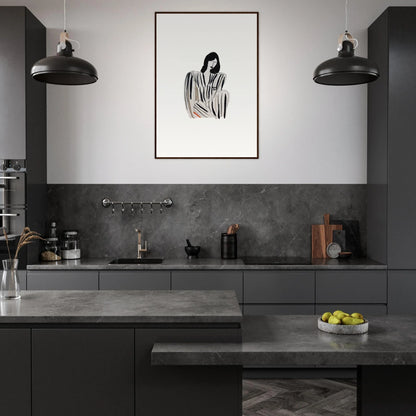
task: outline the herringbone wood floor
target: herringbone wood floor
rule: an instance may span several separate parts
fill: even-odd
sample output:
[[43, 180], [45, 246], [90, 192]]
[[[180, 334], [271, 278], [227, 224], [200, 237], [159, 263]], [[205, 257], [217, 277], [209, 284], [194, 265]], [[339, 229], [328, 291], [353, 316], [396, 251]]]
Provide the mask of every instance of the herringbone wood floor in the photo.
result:
[[243, 380], [243, 416], [356, 416], [356, 380], [322, 379], [286, 379], [254, 380]]

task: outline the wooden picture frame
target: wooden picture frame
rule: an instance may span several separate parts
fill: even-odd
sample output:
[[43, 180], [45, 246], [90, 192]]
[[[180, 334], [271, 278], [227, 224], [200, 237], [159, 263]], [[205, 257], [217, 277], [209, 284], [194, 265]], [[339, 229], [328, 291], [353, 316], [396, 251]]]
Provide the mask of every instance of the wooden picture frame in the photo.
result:
[[155, 159], [259, 159], [259, 12], [155, 12]]

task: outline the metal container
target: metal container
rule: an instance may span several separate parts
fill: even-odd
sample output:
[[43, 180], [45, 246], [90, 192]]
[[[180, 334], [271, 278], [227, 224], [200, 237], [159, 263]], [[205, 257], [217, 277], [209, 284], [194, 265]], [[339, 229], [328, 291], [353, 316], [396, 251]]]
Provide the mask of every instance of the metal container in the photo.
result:
[[221, 258], [224, 259], [236, 259], [237, 257], [237, 234], [232, 234], [222, 233], [221, 236]]

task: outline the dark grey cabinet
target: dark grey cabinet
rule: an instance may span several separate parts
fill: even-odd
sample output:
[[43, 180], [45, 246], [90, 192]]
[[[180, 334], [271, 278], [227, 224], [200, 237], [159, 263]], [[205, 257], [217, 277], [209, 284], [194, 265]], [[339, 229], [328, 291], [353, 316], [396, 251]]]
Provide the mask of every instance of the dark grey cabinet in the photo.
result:
[[244, 303], [314, 303], [315, 299], [315, 275], [313, 271], [249, 271], [244, 273]]
[[[1, 58], [0, 71], [1, 94], [0, 99], [0, 159], [24, 159], [32, 157], [34, 153], [43, 152], [46, 148], [46, 86], [32, 79], [30, 75], [30, 69], [34, 62], [41, 58], [46, 56], [46, 29], [33, 15], [27, 8], [20, 6], [16, 7], [4, 6], [0, 8], [0, 54]], [[32, 171], [40, 167], [28, 166]], [[41, 146], [36, 150], [32, 149], [33, 146]], [[46, 150], [42, 158], [46, 158]]]
[[316, 271], [316, 303], [362, 304], [370, 304], [374, 303], [383, 304], [387, 303], [387, 271], [370, 271], [365, 270], [361, 271]]
[[388, 271], [389, 292], [388, 307], [389, 314], [416, 314], [416, 304], [415, 300], [416, 296], [416, 270], [408, 271], [400, 270]]
[[[13, 221], [0, 218], [0, 226], [4, 225], [12, 233], [21, 233], [23, 226], [27, 226], [43, 235], [46, 221], [47, 203], [46, 164], [46, 84], [31, 79], [30, 70], [34, 62], [46, 56], [46, 29], [26, 7], [20, 6], [0, 6], [0, 160], [9, 160], [11, 168], [15, 165], [14, 160], [25, 160], [25, 162], [18, 161], [20, 165], [26, 164], [26, 173], [21, 169], [17, 175], [25, 197], [23, 203], [27, 209], [23, 205], [17, 206], [0, 205], [0, 211], [5, 210], [12, 214], [16, 209], [20, 216]], [[24, 248], [20, 256], [19, 267], [23, 269], [26, 265], [37, 261], [39, 253], [37, 243]], [[9, 204], [15, 201], [11, 195]]]
[[[319, 313], [324, 305], [324, 311], [338, 308], [342, 305], [348, 305], [347, 310], [357, 304], [357, 311], [385, 314], [387, 309], [387, 270], [381, 270], [286, 270], [226, 271], [220, 270], [200, 271], [139, 270], [101, 271], [39, 271], [27, 270], [27, 290], [34, 290], [230, 290], [234, 290], [245, 315], [292, 314], [310, 314]], [[413, 288], [406, 292], [411, 296]], [[400, 285], [403, 286], [404, 279], [400, 279]], [[389, 302], [395, 302], [392, 296]]]
[[31, 340], [30, 329], [8, 329], [2, 328], [0, 331], [0, 355], [2, 358], [0, 384], [0, 415], [26, 416], [31, 416]]
[[170, 290], [170, 271], [105, 271], [99, 273], [99, 284], [100, 290]]
[[244, 315], [292, 314], [314, 314], [315, 292], [315, 271], [244, 271]]
[[25, 10], [21, 7], [0, 7], [0, 56], [2, 57], [1, 72], [1, 83], [2, 87], [0, 111], [0, 124], [2, 127], [0, 131], [0, 159], [26, 159], [26, 133], [24, 116], [26, 112], [25, 106], [26, 98], [26, 88], [25, 59], [26, 43], [25, 34], [26, 30], [25, 19]]
[[368, 124], [367, 147], [367, 252], [369, 257], [385, 264], [387, 263], [387, 230], [388, 222], [387, 213], [388, 197], [387, 193], [388, 187], [388, 145], [389, 131], [388, 126], [389, 110], [388, 99], [390, 88], [388, 70], [389, 66], [388, 37], [387, 23], [388, 15], [387, 10], [371, 25], [368, 31], [368, 57], [378, 64], [380, 72], [380, 78], [375, 82], [368, 85]]
[[414, 180], [416, 176], [416, 166], [414, 159], [416, 152], [416, 142], [415, 138], [416, 124], [415, 110], [416, 106], [416, 78], [413, 71], [416, 66], [416, 44], [413, 40], [416, 35], [416, 7], [389, 7], [370, 27], [368, 33], [369, 44], [368, 49], [369, 58], [377, 62], [380, 68], [380, 79], [368, 86], [368, 253], [371, 258], [387, 264], [389, 269], [398, 270], [416, 270], [416, 257], [414, 253], [414, 243], [416, 239], [416, 194], [414, 190]]
[[98, 271], [54, 271], [27, 271], [27, 290], [98, 290], [99, 286], [98, 279]]
[[165, 328], [161, 329], [147, 328], [135, 329], [135, 360], [136, 382], [136, 416], [242, 416], [242, 368], [238, 366], [151, 366], [151, 351], [154, 344], [158, 342], [190, 343], [221, 342], [241, 342], [241, 330], [237, 328], [195, 328], [191, 329], [177, 328]]
[[135, 366], [134, 351], [134, 329], [32, 329], [32, 416], [89, 416], [93, 415], [108, 416], [120, 415], [127, 416], [134, 416], [134, 384], [135, 380], [134, 371]]
[[240, 303], [243, 303], [243, 272], [237, 271], [172, 271], [172, 290], [234, 290]]

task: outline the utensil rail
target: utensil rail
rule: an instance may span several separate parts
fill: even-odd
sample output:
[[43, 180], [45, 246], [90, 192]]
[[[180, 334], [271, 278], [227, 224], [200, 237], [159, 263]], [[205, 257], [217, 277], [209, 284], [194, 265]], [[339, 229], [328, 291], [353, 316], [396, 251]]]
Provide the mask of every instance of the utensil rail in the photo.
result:
[[107, 197], [106, 197], [101, 200], [103, 208], [112, 208], [112, 214], [115, 214], [115, 210], [116, 206], [120, 206], [122, 215], [128, 208], [133, 215], [137, 210], [142, 214], [144, 213], [144, 207], [149, 205], [150, 209], [149, 210], [150, 214], [153, 214], [154, 206], [159, 207], [159, 212], [162, 213], [164, 208], [171, 208], [173, 205], [173, 200], [169, 197], [164, 199], [161, 201], [114, 201]]

